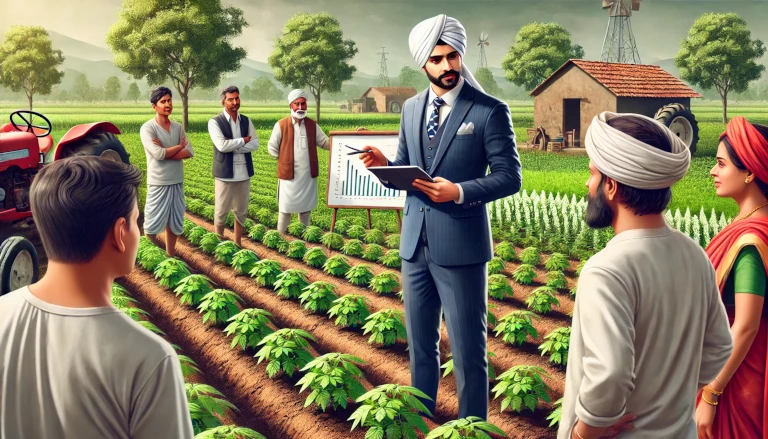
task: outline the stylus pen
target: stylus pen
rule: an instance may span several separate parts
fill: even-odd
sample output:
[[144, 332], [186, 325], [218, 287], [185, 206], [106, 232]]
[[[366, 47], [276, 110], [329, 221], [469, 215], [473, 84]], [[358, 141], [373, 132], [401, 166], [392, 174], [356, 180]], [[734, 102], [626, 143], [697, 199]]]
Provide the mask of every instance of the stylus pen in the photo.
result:
[[347, 154], [347, 155], [351, 155], [363, 153], [368, 153], [372, 151], [370, 150], [360, 150], [355, 148], [348, 145], [343, 145], [346, 147], [355, 151], [356, 152], [348, 153]]

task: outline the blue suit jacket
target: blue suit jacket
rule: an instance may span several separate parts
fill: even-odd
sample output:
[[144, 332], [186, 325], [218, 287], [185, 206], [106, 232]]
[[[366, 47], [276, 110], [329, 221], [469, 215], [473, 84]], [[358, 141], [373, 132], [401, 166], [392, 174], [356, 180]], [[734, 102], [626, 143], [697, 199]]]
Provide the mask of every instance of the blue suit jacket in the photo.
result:
[[[464, 196], [463, 204], [452, 202], [435, 203], [422, 191], [408, 191], [405, 202], [399, 255], [406, 260], [411, 259], [421, 237], [422, 223], [426, 221], [426, 230], [431, 259], [439, 265], [452, 266], [488, 262], [493, 256], [493, 245], [487, 203], [515, 194], [520, 190], [522, 182], [521, 165], [516, 146], [510, 111], [505, 103], [474, 88], [465, 80], [454, 106], [447, 118], [430, 174], [433, 178], [438, 176], [462, 185]], [[401, 119], [398, 151], [395, 161], [388, 163], [393, 166], [416, 165], [426, 169], [423, 161], [421, 139], [425, 123], [425, 103], [429, 88], [404, 102]], [[473, 134], [456, 135], [463, 122], [475, 124]]]

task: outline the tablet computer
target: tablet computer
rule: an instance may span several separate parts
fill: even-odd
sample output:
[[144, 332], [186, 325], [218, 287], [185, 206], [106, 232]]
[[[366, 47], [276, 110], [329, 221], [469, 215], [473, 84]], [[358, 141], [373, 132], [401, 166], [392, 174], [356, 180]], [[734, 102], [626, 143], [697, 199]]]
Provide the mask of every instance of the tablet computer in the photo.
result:
[[411, 184], [416, 179], [426, 180], [434, 183], [436, 181], [419, 166], [378, 166], [366, 168], [377, 177], [392, 184], [401, 190], [408, 191], [413, 191], [420, 190]]

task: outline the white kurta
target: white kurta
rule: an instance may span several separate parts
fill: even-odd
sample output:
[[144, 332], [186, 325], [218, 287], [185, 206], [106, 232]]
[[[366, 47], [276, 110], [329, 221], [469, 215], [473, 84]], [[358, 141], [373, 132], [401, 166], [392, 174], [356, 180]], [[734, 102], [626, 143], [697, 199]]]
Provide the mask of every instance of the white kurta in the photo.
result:
[[[305, 124], [293, 119], [294, 137], [294, 178], [290, 180], [278, 179], [278, 206], [279, 212], [286, 213], [298, 213], [311, 211], [317, 206], [318, 198], [317, 179], [311, 176], [309, 152]], [[276, 122], [268, 143], [268, 151], [273, 157], [278, 157], [282, 138], [282, 131]], [[328, 136], [317, 125], [316, 134], [316, 147], [329, 150]]]

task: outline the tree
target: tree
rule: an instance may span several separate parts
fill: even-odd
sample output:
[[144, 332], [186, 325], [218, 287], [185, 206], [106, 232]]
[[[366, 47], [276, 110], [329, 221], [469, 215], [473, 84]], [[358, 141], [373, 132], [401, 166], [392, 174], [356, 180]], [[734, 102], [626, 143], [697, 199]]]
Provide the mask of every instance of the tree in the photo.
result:
[[502, 63], [505, 74], [507, 80], [530, 91], [537, 86], [568, 60], [582, 58], [584, 54], [583, 48], [579, 45], [571, 45], [571, 34], [561, 25], [557, 23], [542, 23], [534, 22], [526, 25], [521, 28], [516, 37], [515, 42], [510, 48]]
[[280, 100], [284, 97], [284, 92], [278, 88], [268, 77], [260, 77], [253, 81], [251, 90], [252, 98], [256, 101], [269, 101]]
[[408, 66], [403, 66], [400, 71], [398, 78], [399, 86], [409, 87], [407, 86], [414, 87], [418, 90], [421, 90], [425, 88], [429, 85], [429, 81], [425, 74], [425, 73], [419, 71]]
[[126, 98], [130, 100], [134, 100], [135, 103], [137, 103], [140, 96], [140, 92], [138, 86], [136, 82], [132, 82], [129, 86], [127, 91]]
[[47, 30], [39, 26], [25, 26], [13, 25], [6, 31], [4, 40], [0, 48], [0, 84], [15, 92], [24, 91], [28, 100], [30, 112], [33, 107], [33, 98], [35, 94], [47, 95], [51, 93], [53, 86], [60, 83], [64, 73], [57, 70], [57, 67], [63, 63], [64, 57], [61, 50], [54, 50]]
[[487, 94], [497, 97], [500, 97], [502, 93], [501, 89], [496, 82], [490, 69], [486, 67], [481, 67], [483, 68], [478, 69], [474, 76], [475, 78]]
[[92, 95], [91, 90], [91, 86], [88, 80], [86, 75], [84, 73], [80, 73], [75, 79], [75, 82], [73, 86], [73, 93], [76, 98], [83, 101], [86, 101], [90, 99]]
[[116, 76], [110, 76], [106, 81], [104, 88], [104, 93], [106, 100], [110, 101], [114, 101], [119, 100], [120, 92], [121, 88], [121, 84], [119, 80]]
[[744, 19], [733, 13], [720, 14], [706, 13], [695, 21], [675, 58], [675, 63], [683, 80], [705, 89], [716, 88], [721, 98], [723, 107], [723, 123], [727, 123], [727, 97], [729, 92], [743, 92], [747, 89], [749, 82], [759, 79], [766, 67], [755, 62], [767, 51], [761, 40], [753, 39]]
[[359, 51], [352, 40], [343, 40], [343, 34], [338, 20], [326, 13], [311, 14], [307, 13], [298, 13], [291, 18], [284, 27], [282, 35], [276, 39], [274, 50], [267, 61], [273, 70], [276, 80], [286, 86], [297, 88], [308, 86], [315, 99], [316, 109], [316, 121], [320, 122], [320, 113], [321, 95], [322, 91], [339, 92], [343, 82], [352, 78], [356, 68], [346, 63]]
[[136, 79], [146, 78], [150, 85], [159, 85], [170, 79], [181, 99], [183, 108], [183, 126], [186, 131], [188, 124], [188, 104], [189, 90], [193, 88], [209, 89], [218, 86], [222, 73], [239, 71], [241, 60], [245, 58], [247, 52], [241, 47], [233, 47], [228, 40], [232, 37], [238, 36], [247, 24], [243, 17], [243, 11], [234, 7], [223, 7], [220, 0], [125, 0], [117, 23], [110, 28], [107, 35], [107, 43], [115, 55], [114, 60], [118, 67]]

